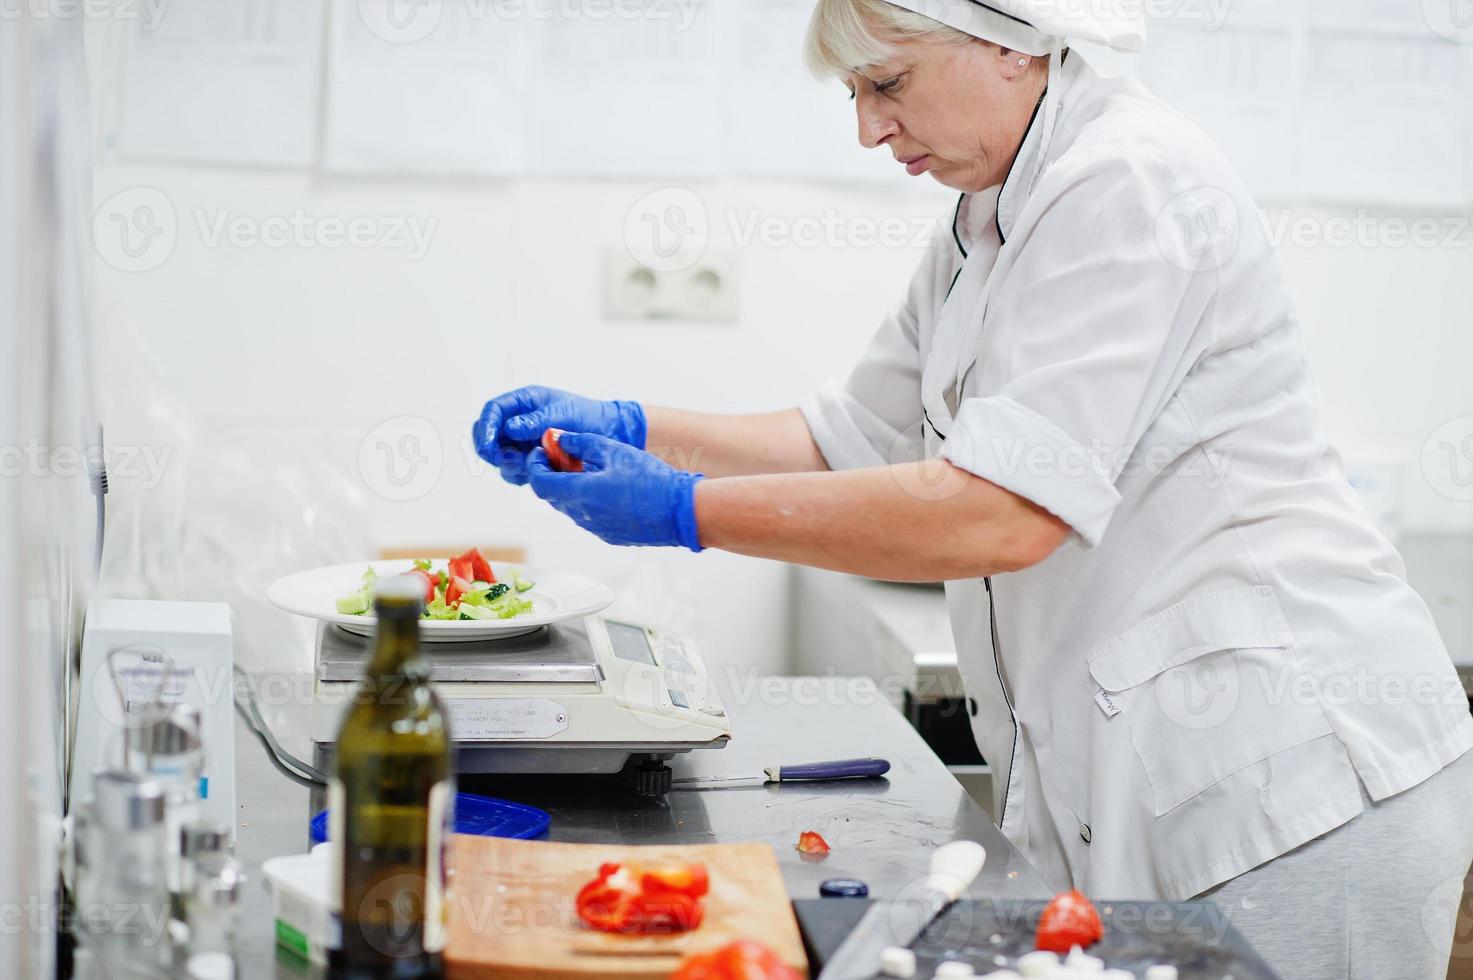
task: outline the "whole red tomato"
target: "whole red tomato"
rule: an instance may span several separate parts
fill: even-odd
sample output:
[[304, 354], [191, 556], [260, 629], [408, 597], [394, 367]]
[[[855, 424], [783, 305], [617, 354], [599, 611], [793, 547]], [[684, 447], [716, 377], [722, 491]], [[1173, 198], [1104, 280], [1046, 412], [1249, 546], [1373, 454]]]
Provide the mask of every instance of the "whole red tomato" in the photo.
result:
[[1087, 897], [1076, 889], [1056, 895], [1044, 909], [1037, 928], [1036, 945], [1038, 949], [1067, 954], [1075, 945], [1085, 949], [1104, 936], [1103, 924], [1097, 910]]

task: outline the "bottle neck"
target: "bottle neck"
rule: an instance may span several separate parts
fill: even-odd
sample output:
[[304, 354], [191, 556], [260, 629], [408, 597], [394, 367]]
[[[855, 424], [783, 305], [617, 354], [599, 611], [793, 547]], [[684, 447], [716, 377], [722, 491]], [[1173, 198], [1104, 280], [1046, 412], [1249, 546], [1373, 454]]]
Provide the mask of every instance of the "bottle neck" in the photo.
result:
[[421, 650], [418, 619], [395, 617], [380, 617], [377, 625], [374, 651], [365, 672], [372, 677], [385, 677], [427, 675], [428, 669]]

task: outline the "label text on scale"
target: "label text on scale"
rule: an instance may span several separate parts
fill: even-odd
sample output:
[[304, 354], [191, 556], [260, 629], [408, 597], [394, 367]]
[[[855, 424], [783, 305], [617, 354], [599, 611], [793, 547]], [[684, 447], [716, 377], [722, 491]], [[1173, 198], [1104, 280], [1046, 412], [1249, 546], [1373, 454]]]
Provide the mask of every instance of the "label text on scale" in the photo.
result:
[[568, 728], [566, 708], [556, 702], [545, 698], [508, 699], [494, 698], [449, 698], [444, 701], [456, 740], [525, 739], [549, 738]]

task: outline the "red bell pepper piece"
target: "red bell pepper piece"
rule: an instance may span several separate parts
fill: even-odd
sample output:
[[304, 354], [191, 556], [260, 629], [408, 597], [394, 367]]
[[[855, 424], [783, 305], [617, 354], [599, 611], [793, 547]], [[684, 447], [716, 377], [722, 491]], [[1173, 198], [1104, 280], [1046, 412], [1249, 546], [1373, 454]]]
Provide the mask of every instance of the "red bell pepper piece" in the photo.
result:
[[703, 897], [709, 889], [709, 878], [705, 866], [699, 863], [641, 869], [607, 862], [600, 867], [598, 876], [580, 889], [575, 901], [575, 908], [581, 920], [590, 928], [610, 932], [645, 933], [674, 933], [696, 928], [704, 917]]

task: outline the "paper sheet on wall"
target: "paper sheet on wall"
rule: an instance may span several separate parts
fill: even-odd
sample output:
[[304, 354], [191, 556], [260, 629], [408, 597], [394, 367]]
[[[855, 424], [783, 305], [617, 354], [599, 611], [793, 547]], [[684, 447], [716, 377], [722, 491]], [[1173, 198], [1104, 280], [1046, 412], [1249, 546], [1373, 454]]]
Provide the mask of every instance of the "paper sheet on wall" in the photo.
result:
[[637, 0], [613, 4], [605, 0], [531, 0], [557, 12], [537, 19], [537, 79], [532, 96], [532, 170], [540, 175], [599, 176], [708, 176], [722, 171], [723, 101], [721, 67], [717, 55], [718, 21], [726, 4], [712, 0]]
[[329, 31], [329, 54], [323, 153], [324, 166], [330, 170], [508, 175], [522, 171], [526, 162], [527, 37], [530, 32], [528, 5], [517, 0], [467, 0], [463, 3], [408, 3], [403, 0], [333, 0]]
[[243, 164], [305, 167], [315, 162], [324, 0], [234, 0], [228, 4], [204, 0], [170, 0], [156, 21], [141, 17], [131, 28], [124, 52], [115, 146], [125, 156]]

